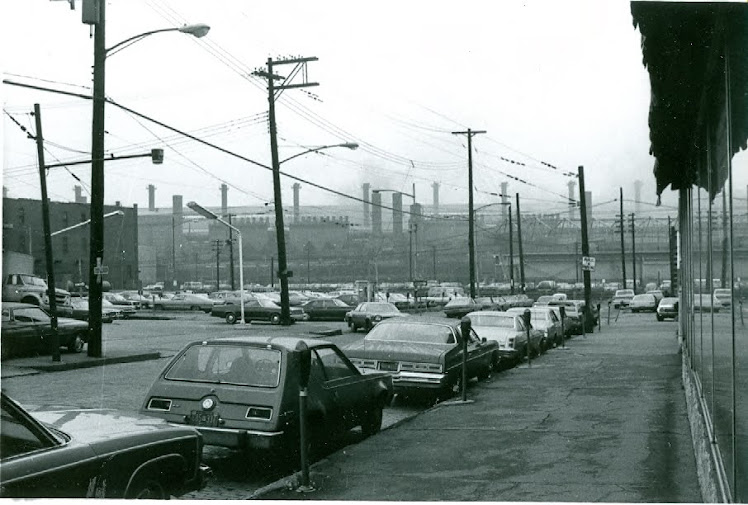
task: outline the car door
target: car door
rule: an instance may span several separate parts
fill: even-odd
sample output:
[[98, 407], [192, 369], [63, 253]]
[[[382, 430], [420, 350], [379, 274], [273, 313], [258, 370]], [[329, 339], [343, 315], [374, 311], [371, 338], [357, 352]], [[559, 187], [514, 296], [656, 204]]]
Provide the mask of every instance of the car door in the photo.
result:
[[368, 382], [339, 350], [333, 346], [316, 348], [314, 352], [321, 366], [324, 376], [323, 389], [328, 400], [327, 410], [328, 416], [327, 422], [331, 423], [339, 430], [346, 430], [358, 425], [365, 412], [365, 407], [369, 404], [371, 393], [367, 386]]
[[10, 309], [6, 308], [2, 310], [2, 344], [3, 356], [19, 353], [25, 353], [41, 348], [41, 332], [38, 326], [32, 322], [21, 322], [15, 320]]

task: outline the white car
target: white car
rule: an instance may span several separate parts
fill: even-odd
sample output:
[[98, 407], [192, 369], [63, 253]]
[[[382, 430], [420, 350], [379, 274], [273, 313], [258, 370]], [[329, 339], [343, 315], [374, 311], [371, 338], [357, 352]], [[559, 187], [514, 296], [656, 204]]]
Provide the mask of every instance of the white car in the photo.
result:
[[640, 294], [634, 296], [631, 301], [629, 305], [630, 310], [635, 313], [644, 311], [655, 312], [657, 308], [658, 302], [653, 294]]

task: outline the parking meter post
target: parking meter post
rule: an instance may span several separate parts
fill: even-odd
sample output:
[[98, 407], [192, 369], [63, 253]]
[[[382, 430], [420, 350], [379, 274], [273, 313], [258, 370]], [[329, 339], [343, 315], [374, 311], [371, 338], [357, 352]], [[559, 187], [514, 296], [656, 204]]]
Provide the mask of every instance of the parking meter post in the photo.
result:
[[313, 490], [310, 483], [309, 472], [309, 464], [308, 460], [309, 456], [307, 449], [308, 445], [307, 441], [308, 435], [306, 428], [307, 408], [307, 388], [310, 374], [311, 364], [311, 352], [308, 347], [303, 341], [299, 341], [296, 346], [295, 351], [297, 351], [299, 358], [299, 436], [300, 452], [301, 474], [301, 483], [298, 490], [304, 492]]
[[460, 325], [462, 340], [462, 366], [461, 393], [463, 402], [467, 402], [467, 356], [468, 348], [467, 344], [471, 329], [471, 323], [470, 318], [462, 318]]
[[595, 306], [597, 307], [598, 319], [598, 328], [600, 332], [602, 327], [600, 315], [601, 304], [599, 303]]
[[608, 301], [608, 308], [607, 323], [608, 327], [610, 324], [610, 315], [611, 303], [612, 302]]
[[562, 348], [565, 348], [565, 327], [564, 323], [565, 313], [565, 307], [560, 305], [559, 309], [561, 317], [560, 316], [561, 324], [561, 334]]
[[531, 367], [531, 355], [530, 348], [531, 346], [530, 331], [531, 313], [529, 309], [525, 309], [523, 313], [523, 319], [525, 323], [526, 328], [527, 340], [527, 344], [526, 346], [527, 352], [528, 368]]

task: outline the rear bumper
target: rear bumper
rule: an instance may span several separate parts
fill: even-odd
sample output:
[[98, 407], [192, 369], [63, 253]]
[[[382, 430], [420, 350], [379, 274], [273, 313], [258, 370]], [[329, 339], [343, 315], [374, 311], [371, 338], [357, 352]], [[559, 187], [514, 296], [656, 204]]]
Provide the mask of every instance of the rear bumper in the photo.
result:
[[393, 383], [393, 388], [395, 393], [401, 393], [406, 391], [423, 390], [435, 390], [442, 389], [448, 386], [448, 375], [441, 373], [402, 372], [392, 375]]
[[268, 432], [253, 430], [195, 427], [202, 434], [204, 444], [239, 449], [271, 449], [280, 446], [284, 439], [285, 431], [276, 431]]

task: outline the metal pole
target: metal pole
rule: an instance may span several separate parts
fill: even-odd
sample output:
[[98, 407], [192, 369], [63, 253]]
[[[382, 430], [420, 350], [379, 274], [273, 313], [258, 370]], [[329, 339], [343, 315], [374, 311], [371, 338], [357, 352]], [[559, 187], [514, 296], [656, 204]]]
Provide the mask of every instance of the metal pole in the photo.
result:
[[307, 448], [307, 440], [308, 436], [306, 428], [307, 394], [307, 388], [302, 386], [299, 390], [299, 422], [300, 444], [301, 476], [301, 487], [310, 487], [310, 482]]
[[526, 348], [527, 352], [528, 368], [532, 367], [531, 366], [531, 341], [530, 330], [531, 312], [528, 308], [523, 313], [523, 319], [525, 323], [526, 328], [527, 342]]
[[52, 245], [50, 220], [49, 213], [49, 202], [47, 194], [46, 173], [40, 106], [37, 102], [34, 106], [34, 110], [36, 130], [36, 142], [38, 158], [41, 188], [42, 209], [45, 249], [45, 255], [47, 275], [48, 293], [51, 321], [51, 332], [52, 362], [61, 362], [56, 301], [56, 294]]
[[523, 249], [521, 229], [521, 221], [520, 206], [519, 193], [516, 193], [516, 205], [517, 225], [517, 229], [519, 256], [520, 278], [520, 287], [521, 293], [525, 293], [525, 281], [524, 262]]
[[270, 263], [270, 280], [271, 288], [274, 288], [275, 271], [274, 262], [274, 256], [271, 256]]
[[94, 28], [93, 100], [92, 127], [91, 196], [90, 254], [89, 259], [89, 334], [87, 354], [91, 357], [102, 357], [102, 275], [98, 274], [104, 262], [104, 221], [103, 217], [104, 197], [105, 107], [105, 60], [106, 56], [105, 35], [105, 16], [106, 0], [97, 0], [99, 18]]
[[215, 242], [216, 248], [216, 276], [217, 282], [216, 289], [219, 290], [220, 288], [220, 240], [216, 240]]
[[287, 265], [285, 237], [280, 177], [280, 164], [278, 154], [276, 121], [275, 112], [275, 90], [272, 58], [268, 58], [267, 62], [268, 70], [268, 85], [269, 119], [273, 176], [274, 199], [278, 262], [278, 270], [280, 281], [280, 302], [281, 310], [280, 325], [291, 325]]
[[244, 306], [245, 302], [244, 297], [245, 292], [244, 289], [243, 261], [243, 253], [242, 234], [238, 231], [237, 231], [239, 250], [239, 270], [240, 292], [240, 308], [241, 318], [242, 324], [246, 324], [245, 317], [245, 311]]
[[411, 224], [408, 231], [409, 235], [409, 280], [412, 284], [413, 280], [413, 233], [412, 224]]
[[468, 153], [468, 159], [469, 207], [469, 238], [468, 236], [469, 257], [470, 296], [474, 299], [476, 295], [475, 286], [475, 256], [474, 233], [474, 198], [472, 158], [472, 136], [471, 129], [467, 129]]
[[177, 287], [175, 282], [177, 277], [176, 275], [175, 246], [175, 229], [176, 225], [174, 215], [172, 215], [172, 261], [172, 286]]

